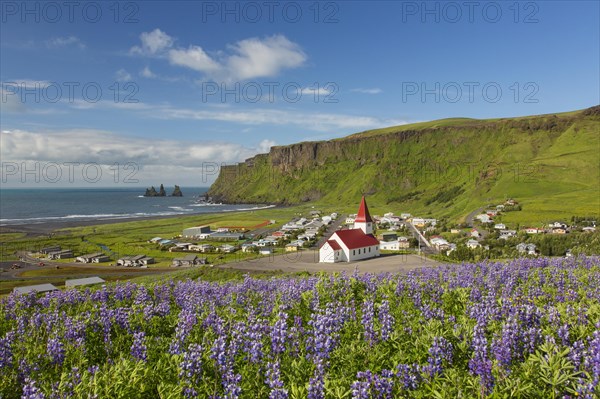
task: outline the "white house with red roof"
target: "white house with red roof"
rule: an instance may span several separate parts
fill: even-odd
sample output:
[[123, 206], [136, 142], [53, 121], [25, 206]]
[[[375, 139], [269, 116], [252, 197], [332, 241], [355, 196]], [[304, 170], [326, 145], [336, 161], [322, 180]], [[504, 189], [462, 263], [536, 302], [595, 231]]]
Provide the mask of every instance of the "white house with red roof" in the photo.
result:
[[319, 261], [323, 263], [350, 262], [379, 256], [380, 252], [379, 241], [373, 236], [373, 221], [369, 212], [364, 196], [363, 196], [360, 204], [358, 213], [354, 221], [354, 229], [337, 230], [321, 247], [319, 251]]

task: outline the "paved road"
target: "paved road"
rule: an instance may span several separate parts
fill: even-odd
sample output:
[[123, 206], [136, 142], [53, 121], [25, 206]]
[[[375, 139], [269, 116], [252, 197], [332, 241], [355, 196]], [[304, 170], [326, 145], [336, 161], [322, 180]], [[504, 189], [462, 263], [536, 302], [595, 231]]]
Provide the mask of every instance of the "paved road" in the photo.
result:
[[423, 254], [436, 254], [438, 253], [417, 229], [410, 223], [406, 222], [402, 222], [404, 225], [420, 243], [420, 248]]
[[249, 271], [280, 270], [286, 272], [299, 272], [303, 271], [314, 272], [340, 272], [345, 271], [351, 273], [356, 269], [361, 273], [405, 273], [412, 270], [424, 267], [432, 267], [441, 265], [442, 263], [423, 257], [415, 255], [383, 255], [379, 257], [355, 262], [330, 263], [318, 263], [319, 255], [318, 250], [303, 250], [298, 252], [292, 252], [281, 255], [270, 256], [248, 260], [242, 260], [216, 266], [215, 267], [227, 269], [247, 270]]

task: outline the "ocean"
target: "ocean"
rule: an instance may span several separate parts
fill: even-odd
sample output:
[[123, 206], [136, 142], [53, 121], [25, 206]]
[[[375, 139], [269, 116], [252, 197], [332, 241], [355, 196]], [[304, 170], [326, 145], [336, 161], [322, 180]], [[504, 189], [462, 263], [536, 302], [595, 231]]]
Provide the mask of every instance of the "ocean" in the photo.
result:
[[[264, 205], [248, 205], [208, 204], [200, 202], [199, 197], [207, 191], [208, 187], [181, 187], [184, 197], [144, 197], [145, 188], [136, 187], [120, 188], [51, 188], [29, 189], [0, 189], [0, 225], [10, 225], [31, 224], [47, 222], [100, 220], [105, 219], [121, 219], [143, 217], [198, 214], [212, 212], [222, 212], [240, 210], [259, 209], [269, 207]], [[167, 194], [171, 192], [173, 187], [168, 187]]]

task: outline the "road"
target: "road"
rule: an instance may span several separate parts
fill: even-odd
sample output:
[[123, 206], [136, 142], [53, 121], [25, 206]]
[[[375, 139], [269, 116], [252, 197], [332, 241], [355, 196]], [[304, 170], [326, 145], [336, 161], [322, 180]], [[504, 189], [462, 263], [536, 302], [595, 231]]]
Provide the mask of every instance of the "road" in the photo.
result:
[[420, 249], [422, 253], [427, 254], [438, 254], [437, 250], [431, 246], [431, 245], [425, 238], [418, 230], [417, 228], [410, 223], [402, 222], [402, 223], [412, 234], [420, 243]]
[[242, 260], [214, 266], [215, 268], [255, 271], [267, 271], [300, 272], [304, 271], [313, 272], [344, 272], [353, 273], [356, 269], [360, 273], [406, 273], [411, 270], [427, 267], [439, 266], [444, 264], [422, 256], [397, 254], [387, 254], [379, 257], [353, 262], [327, 263], [319, 263], [319, 252], [315, 248], [296, 252], [291, 252], [281, 255], [268, 256], [259, 258]]

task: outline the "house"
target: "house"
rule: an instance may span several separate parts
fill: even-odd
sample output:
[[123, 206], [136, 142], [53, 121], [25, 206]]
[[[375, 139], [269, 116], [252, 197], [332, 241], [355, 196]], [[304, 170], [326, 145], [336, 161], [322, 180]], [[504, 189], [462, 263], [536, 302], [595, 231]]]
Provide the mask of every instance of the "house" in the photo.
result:
[[292, 243], [288, 243], [285, 247], [285, 251], [288, 252], [294, 252], [299, 250], [299, 249], [304, 245], [296, 241]]
[[516, 230], [500, 230], [500, 234], [499, 239], [506, 239], [517, 236], [516, 235]]
[[400, 246], [398, 241], [396, 240], [392, 241], [381, 241], [380, 244], [380, 250], [387, 250], [396, 251], [400, 250]]
[[494, 229], [499, 230], [506, 230], [506, 225], [502, 223], [499, 223], [494, 225]]
[[596, 228], [592, 226], [585, 226], [587, 227], [583, 227], [582, 230], [584, 232], [589, 232], [587, 233], [595, 232], [596, 230]]
[[370, 215], [366, 201], [363, 195], [358, 212], [354, 220], [354, 229], [337, 230], [319, 249], [319, 262], [325, 263], [348, 262], [380, 256], [380, 243], [373, 235], [373, 220]]
[[562, 235], [567, 233], [567, 232], [566, 228], [560, 227], [553, 227], [551, 231], [552, 234], [560, 234]]
[[496, 216], [499, 212], [498, 210], [494, 209], [488, 209], [490, 210], [486, 210], [485, 213], [486, 214], [491, 217], [492, 217]]
[[67, 249], [68, 250], [62, 250], [53, 252], [49, 252], [47, 255], [48, 258], [52, 260], [62, 259], [73, 258], [73, 253], [72, 251]]
[[16, 287], [13, 290], [14, 293], [23, 294], [27, 294], [31, 292], [35, 292], [40, 293], [52, 291], [57, 291], [58, 289], [57, 287], [51, 284], [41, 284], [37, 285], [32, 285], [28, 286]]
[[470, 236], [476, 238], [482, 237], [481, 236], [481, 235], [479, 231], [475, 229], [473, 229], [472, 231], [471, 229]]
[[257, 245], [253, 243], [245, 243], [241, 245], [242, 252], [246, 253], [248, 252], [252, 252], [257, 249]]
[[210, 235], [210, 239], [212, 240], [221, 241], [237, 241], [243, 239], [245, 237], [244, 233], [236, 232], [215, 232]]
[[215, 248], [213, 245], [207, 244], [202, 244], [198, 245], [190, 246], [190, 249], [192, 249], [192, 247], [199, 252], [205, 253], [212, 252], [213, 252]]
[[145, 255], [136, 255], [134, 256], [125, 256], [117, 260], [117, 265], [128, 267], [145, 266], [154, 263], [154, 259]]
[[159, 237], [155, 237], [151, 239], [147, 242], [152, 243], [157, 243], [164, 238]]
[[351, 225], [354, 224], [355, 219], [352, 217], [348, 217], [347, 219], [346, 217], [345, 224]]
[[263, 247], [259, 249], [259, 254], [264, 255], [269, 255], [273, 254], [273, 248], [271, 247]]
[[540, 234], [544, 233], [544, 229], [532, 227], [528, 227], [530, 228], [526, 228], [525, 231], [528, 234]]
[[197, 238], [202, 234], [209, 234], [211, 233], [210, 226], [206, 225], [202, 226], [200, 226], [187, 228], [183, 230], [182, 237], [187, 238]]
[[406, 237], [400, 236], [402, 237], [398, 237], [399, 248], [404, 249], [409, 248], [410, 246], [410, 240]]
[[380, 234], [380, 241], [385, 241], [387, 242], [392, 241], [396, 241], [398, 237], [396, 233], [390, 232], [387, 232]]
[[237, 251], [238, 248], [234, 246], [227, 244], [226, 244], [219, 247], [219, 251], [225, 253], [232, 253], [236, 251]]
[[445, 239], [439, 236], [434, 236], [429, 240], [431, 244], [431, 245], [435, 247], [439, 250], [448, 249], [449, 247], [449, 242]]
[[186, 251], [191, 249], [189, 247], [193, 245], [192, 243], [174, 243], [174, 247], [173, 245], [170, 249], [169, 247], [169, 252]]
[[470, 249], [475, 249], [479, 247], [481, 247], [481, 245], [477, 240], [471, 239], [467, 241], [466, 246]]
[[516, 246], [517, 251], [521, 254], [534, 255], [538, 254], [537, 253], [537, 249], [535, 244], [529, 243], [521, 243]]
[[182, 258], [177, 258], [173, 259], [172, 263], [172, 267], [189, 267], [204, 264], [206, 264], [207, 259], [205, 258], [200, 258], [196, 255], [192, 254], [189, 254]]
[[221, 233], [228, 232], [231, 230], [227, 227], [220, 227], [218, 228], [217, 228], [216, 232]]
[[454, 229], [456, 228], [450, 230], [451, 234], [460, 234], [461, 230], [459, 229]]
[[88, 285], [100, 284], [105, 283], [105, 280], [99, 277], [95, 276], [95, 277], [84, 278], [78, 279], [74, 279], [66, 280], [65, 283], [65, 287], [72, 287]]
[[425, 223], [425, 219], [421, 218], [414, 218], [411, 220], [411, 224], [416, 227], [424, 227], [426, 222]]
[[405, 220], [408, 219], [409, 219], [413, 216], [409, 213], [401, 213], [400, 217]]
[[458, 244], [453, 243], [449, 243], [447, 251], [446, 250], [446, 255], [450, 255], [455, 249], [456, 251], [457, 245]]
[[322, 223], [327, 224], [325, 225], [329, 225], [332, 221], [333, 220], [331, 216], [323, 216], [321, 219]]
[[553, 229], [556, 228], [561, 228], [566, 230], [567, 229], [567, 225], [565, 223], [559, 222], [552, 222], [554, 223], [550, 223], [549, 227]]
[[109, 261], [110, 259], [109, 257], [100, 252], [98, 253], [90, 254], [78, 256], [76, 259], [77, 262], [86, 263], [97, 263]]
[[492, 218], [489, 215], [485, 214], [481, 214], [474, 217], [482, 223], [490, 223], [492, 222]]
[[52, 246], [46, 247], [41, 249], [40, 252], [41, 253], [46, 255], [52, 252], [57, 252], [61, 251], [61, 246], [57, 246]]

